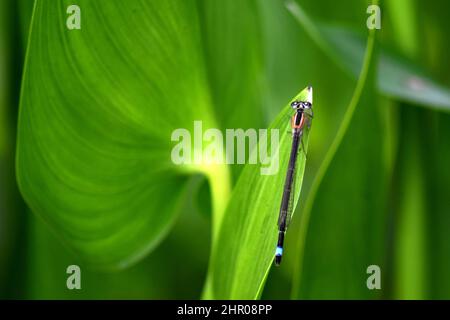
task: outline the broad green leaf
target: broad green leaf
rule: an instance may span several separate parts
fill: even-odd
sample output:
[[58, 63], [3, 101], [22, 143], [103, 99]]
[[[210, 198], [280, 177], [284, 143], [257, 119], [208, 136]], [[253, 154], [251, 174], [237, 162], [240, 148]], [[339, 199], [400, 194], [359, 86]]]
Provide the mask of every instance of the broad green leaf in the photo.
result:
[[[259, 128], [263, 125], [262, 121], [264, 114], [261, 110], [262, 99], [263, 57], [260, 18], [256, 0], [236, 1], [208, 0], [201, 0], [199, 4], [201, 27], [208, 76], [213, 106], [221, 129], [232, 128]], [[243, 166], [236, 164], [230, 167], [235, 181], [237, 179]]]
[[[33, 299], [182, 299], [199, 299], [207, 264], [209, 245], [205, 241], [211, 232], [208, 221], [193, 210], [189, 201], [184, 207], [171, 232], [162, 244], [147, 256], [136, 264], [126, 269], [112, 272], [99, 272], [82, 263], [60, 243], [41, 220], [31, 215], [27, 230], [27, 241], [23, 246], [27, 248], [27, 277], [23, 272], [22, 279], [26, 279], [26, 290], [22, 289], [20, 298]], [[81, 290], [68, 290], [66, 286], [68, 276], [66, 272], [67, 266], [77, 264], [81, 270]], [[195, 192], [195, 188], [190, 188], [190, 192]], [[178, 267], [183, 264], [183, 268]]]
[[153, 248], [168, 231], [185, 199], [189, 172], [203, 172], [212, 180], [213, 200], [216, 207], [224, 206], [219, 197], [220, 193], [228, 193], [227, 167], [194, 165], [190, 166], [175, 166], [171, 160], [171, 133], [178, 128], [192, 129], [194, 120], [202, 119], [204, 129], [217, 126], [212, 112], [201, 45], [196, 1], [131, 1], [105, 0], [93, 1], [81, 0], [77, 3], [81, 9], [81, 30], [68, 30], [66, 25], [68, 1], [36, 0], [22, 86], [17, 155], [17, 171], [21, 192], [30, 208], [47, 222], [62, 240], [78, 253], [86, 263], [106, 268], [123, 267], [140, 258]]
[[258, 7], [255, 0], [236, 2], [213, 0], [200, 1], [200, 14], [206, 61], [208, 65], [208, 74], [210, 81], [212, 96], [216, 114], [222, 128], [257, 128], [261, 127], [263, 115], [260, 111], [261, 97], [261, 79], [263, 75], [263, 58], [260, 20]]
[[297, 251], [300, 257], [293, 284], [293, 298], [324, 299], [355, 299], [376, 297], [377, 293], [367, 289], [366, 282], [368, 276], [366, 270], [368, 266], [374, 264], [380, 266], [383, 271], [384, 262], [384, 233], [387, 178], [383, 152], [384, 142], [384, 132], [375, 91], [375, 72], [376, 66], [372, 57], [374, 44], [374, 32], [370, 32], [363, 65], [352, 99], [347, 109], [343, 122], [314, 182], [300, 222], [301, 226]]
[[[380, 92], [390, 97], [400, 100], [420, 105], [424, 107], [448, 112], [450, 109], [450, 90], [434, 81], [429, 77], [419, 68], [407, 62], [391, 53], [386, 50], [381, 50], [379, 58], [378, 77], [377, 85]], [[364, 53], [364, 37], [359, 34], [348, 29], [336, 26], [330, 27], [319, 23], [315, 23], [298, 4], [291, 0], [287, 2], [287, 7], [309, 34], [314, 41], [342, 67], [355, 77], [357, 77], [362, 64]]]
[[[278, 170], [271, 175], [261, 175], [261, 165], [246, 165], [235, 187], [226, 211], [217, 243], [213, 248], [212, 265], [213, 282], [212, 287], [212, 298], [223, 299], [254, 299], [259, 297], [266, 278], [273, 261], [277, 237], [277, 221], [291, 145], [291, 141], [289, 132], [290, 126], [289, 118], [292, 114], [292, 108], [288, 105], [283, 110], [269, 128], [266, 136], [268, 146], [270, 150], [269, 155], [279, 154], [279, 163]], [[297, 203], [301, 187], [305, 165], [305, 151], [299, 153], [297, 172], [295, 179], [294, 209]], [[278, 146], [271, 146], [271, 140], [274, 136], [272, 129], [278, 130], [280, 140]], [[308, 89], [305, 89], [293, 99], [305, 100], [308, 96]], [[263, 138], [253, 152], [259, 152], [260, 148], [266, 148]], [[308, 131], [306, 131], [303, 139], [305, 148], [307, 148], [308, 140]]]

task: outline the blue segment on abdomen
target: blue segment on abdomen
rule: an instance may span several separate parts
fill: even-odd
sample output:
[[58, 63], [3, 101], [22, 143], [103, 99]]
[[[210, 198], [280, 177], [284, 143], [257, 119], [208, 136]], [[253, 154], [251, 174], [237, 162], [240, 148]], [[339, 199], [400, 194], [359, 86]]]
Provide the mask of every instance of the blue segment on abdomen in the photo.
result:
[[281, 256], [283, 252], [283, 248], [282, 247], [278, 247], [277, 245], [276, 252], [275, 254], [278, 256]]

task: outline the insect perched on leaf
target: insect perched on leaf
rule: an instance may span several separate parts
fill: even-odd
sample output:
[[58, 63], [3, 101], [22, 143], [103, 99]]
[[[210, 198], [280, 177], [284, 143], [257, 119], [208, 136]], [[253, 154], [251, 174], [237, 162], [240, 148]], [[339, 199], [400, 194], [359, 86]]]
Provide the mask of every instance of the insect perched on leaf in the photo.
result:
[[278, 240], [275, 255], [275, 264], [279, 266], [282, 258], [285, 234], [291, 218], [293, 209], [296, 165], [300, 145], [304, 151], [304, 149], [302, 140], [304, 129], [310, 126], [313, 117], [312, 106], [312, 87], [308, 85], [307, 89], [308, 93], [307, 98], [303, 101], [296, 100], [291, 103], [291, 107], [295, 110], [295, 114], [291, 117], [292, 139], [292, 143], [288, 167], [283, 192], [278, 222]]

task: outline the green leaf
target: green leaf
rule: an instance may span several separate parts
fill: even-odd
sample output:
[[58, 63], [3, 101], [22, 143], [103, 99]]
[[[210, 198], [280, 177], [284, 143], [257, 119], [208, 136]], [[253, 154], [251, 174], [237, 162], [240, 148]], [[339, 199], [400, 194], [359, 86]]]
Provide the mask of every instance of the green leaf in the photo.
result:
[[[407, 62], [386, 50], [381, 49], [379, 57], [378, 76], [377, 86], [379, 91], [388, 96], [399, 100], [413, 103], [428, 108], [444, 111], [450, 111], [450, 90], [434, 81], [429, 77], [419, 67]], [[345, 28], [336, 26], [326, 26], [322, 24], [314, 22], [301, 7], [291, 0], [287, 2], [287, 6], [290, 11], [297, 20], [305, 29], [311, 37], [332, 59], [356, 78], [357, 77], [362, 64], [364, 53], [364, 38], [361, 34]]]
[[324, 299], [355, 299], [376, 297], [377, 293], [367, 289], [366, 282], [368, 276], [366, 270], [368, 266], [374, 264], [380, 266], [382, 270], [385, 262], [384, 258], [385, 220], [384, 212], [386, 201], [387, 173], [384, 164], [384, 132], [380, 114], [376, 104], [377, 98], [375, 91], [375, 72], [376, 66], [372, 59], [374, 43], [374, 31], [369, 36], [363, 65], [354, 93], [336, 137], [322, 164], [311, 189], [300, 223], [301, 228], [296, 252], [300, 255], [299, 264], [294, 277], [293, 298]]
[[[256, 4], [256, 0], [251, 0], [235, 2], [218, 0], [203, 0], [199, 2], [201, 26], [209, 82], [214, 109], [221, 129], [232, 128], [258, 128], [262, 127], [263, 112], [261, 112], [261, 101], [263, 70], [263, 58], [259, 11]], [[230, 167], [235, 181], [238, 177], [243, 166], [236, 164]]]
[[21, 191], [29, 207], [47, 222], [62, 240], [78, 253], [86, 263], [105, 268], [123, 267], [137, 260], [155, 247], [170, 228], [185, 198], [189, 172], [202, 172], [212, 180], [214, 208], [219, 212], [228, 191], [227, 168], [223, 166], [175, 166], [171, 161], [171, 133], [178, 128], [192, 129], [194, 120], [202, 119], [204, 128], [217, 127], [212, 110], [201, 45], [196, 1], [133, 1], [105, 0], [93, 1], [81, 0], [77, 2], [81, 10], [81, 30], [68, 30], [66, 26], [66, 9], [73, 2], [63, 1], [36, 0], [22, 86], [17, 155], [17, 173]]
[[0, 82], [1, 86], [0, 95], [0, 159], [3, 159], [8, 152], [10, 141], [9, 143], [11, 133], [8, 120], [10, 107], [10, 97], [8, 93], [10, 89], [10, 70], [8, 67], [11, 61], [11, 49], [9, 46], [8, 30], [10, 26], [10, 22], [8, 16], [11, 6], [9, 2], [2, 2], [0, 5], [0, 16], [1, 20], [0, 37], [0, 70], [3, 70], [0, 74]]
[[4, 298], [6, 294], [6, 285], [8, 277], [8, 272], [10, 256], [13, 232], [7, 232], [11, 227], [7, 225], [12, 210], [11, 205], [14, 204], [9, 201], [11, 188], [14, 182], [9, 173], [13, 166], [12, 153], [12, 132], [9, 121], [11, 108], [11, 102], [9, 94], [11, 82], [11, 78], [9, 66], [11, 65], [11, 51], [8, 33], [10, 26], [9, 14], [11, 13], [11, 2], [3, 0], [0, 4], [0, 98], [0, 222], [0, 254], [0, 298]]
[[426, 231], [428, 214], [426, 209], [427, 203], [427, 188], [425, 183], [427, 170], [422, 169], [422, 165], [425, 161], [426, 153], [423, 147], [426, 132], [420, 129], [424, 122], [420, 110], [404, 108], [401, 112], [401, 129], [399, 133], [399, 146], [397, 163], [395, 167], [396, 171], [394, 176], [396, 188], [391, 193], [395, 216], [394, 224], [395, 228], [393, 247], [394, 254], [393, 259], [393, 295], [393, 299], [426, 299], [429, 291], [427, 277], [428, 262], [427, 237]]
[[[209, 246], [204, 240], [210, 235], [209, 222], [198, 214], [192, 207], [192, 203], [187, 202], [171, 232], [162, 244], [142, 260], [129, 268], [112, 272], [99, 272], [82, 263], [58, 241], [45, 224], [36, 217], [30, 214], [30, 220], [27, 225], [27, 234], [26, 249], [27, 272], [33, 273], [31, 277], [26, 277], [26, 290], [22, 290], [20, 298], [33, 299], [166, 299], [198, 299], [200, 293], [207, 264]], [[68, 290], [66, 286], [68, 275], [65, 271], [69, 265], [77, 264], [81, 270], [81, 290]], [[197, 183], [193, 177], [191, 185]], [[189, 192], [196, 192], [194, 186]], [[183, 268], [178, 267], [182, 264]]]
[[[448, 270], [450, 263], [449, 238], [447, 228], [449, 224], [449, 203], [447, 194], [449, 177], [447, 168], [449, 160], [448, 144], [449, 132], [449, 114], [435, 113], [414, 108], [406, 104], [399, 104], [399, 156], [396, 164], [395, 181], [396, 189], [392, 194], [395, 217], [395, 231], [393, 235], [394, 253], [393, 257], [392, 294], [393, 299], [448, 299], [450, 292], [445, 284], [450, 283]], [[445, 30], [449, 20], [442, 9], [442, 4], [401, 1], [388, 3], [392, 22], [393, 45], [406, 55], [425, 65], [445, 82], [449, 63], [446, 59], [438, 59], [439, 56], [445, 57], [448, 51]]]
[[[441, 114], [434, 118], [434, 124], [432, 134], [423, 138], [424, 142], [422, 146], [425, 157], [425, 166], [427, 170], [425, 189], [424, 191], [428, 197], [429, 203], [424, 213], [429, 221], [425, 229], [427, 257], [426, 263], [427, 267], [426, 281], [428, 280], [428, 287], [430, 294], [429, 298], [434, 299], [450, 299], [450, 259], [450, 235], [447, 228], [450, 224], [450, 203], [448, 195], [448, 191], [450, 179], [450, 170], [447, 170], [450, 159], [450, 148], [448, 148], [448, 142], [450, 138], [450, 115], [445, 114]], [[423, 125], [422, 120], [419, 125]], [[423, 170], [423, 165], [420, 170]]]
[[[290, 126], [289, 116], [292, 115], [292, 109], [289, 104], [283, 110], [269, 128], [267, 139], [270, 150], [269, 155], [279, 154], [279, 162], [278, 171], [272, 175], [261, 175], [261, 165], [246, 165], [235, 187], [224, 217], [217, 244], [213, 247], [212, 266], [213, 283], [212, 296], [207, 298], [228, 299], [254, 299], [259, 297], [273, 260], [277, 237], [277, 222], [279, 210], [291, 145], [291, 141], [289, 132]], [[295, 181], [294, 209], [299, 198], [305, 165], [305, 152], [299, 152], [297, 173]], [[273, 136], [272, 129], [279, 131], [280, 140], [278, 146], [270, 147], [270, 142]], [[308, 96], [308, 89], [304, 89], [294, 99], [306, 100]], [[305, 148], [307, 148], [308, 140], [307, 130], [303, 139]], [[258, 147], [252, 152], [258, 152], [257, 148], [265, 148], [260, 139]]]
[[23, 253], [23, 226], [25, 219], [22, 200], [16, 183], [15, 168], [16, 121], [18, 106], [18, 89], [20, 82], [20, 68], [22, 64], [20, 50], [20, 44], [17, 40], [15, 12], [16, 0], [6, 0], [0, 2], [0, 299], [11, 298], [17, 298], [24, 280], [23, 274], [25, 266], [20, 264]]
[[260, 112], [261, 96], [261, 78], [263, 74], [263, 64], [262, 45], [260, 27], [260, 19], [256, 0], [235, 2], [216, 0], [205, 0], [200, 2], [200, 13], [206, 61], [208, 65], [208, 74], [216, 114], [222, 128], [249, 128], [262, 127], [262, 116]]
[[17, 5], [16, 5], [18, 12], [18, 19], [20, 23], [20, 33], [21, 37], [20, 41], [22, 48], [23, 53], [25, 53], [28, 38], [31, 19], [35, 0], [17, 0]]

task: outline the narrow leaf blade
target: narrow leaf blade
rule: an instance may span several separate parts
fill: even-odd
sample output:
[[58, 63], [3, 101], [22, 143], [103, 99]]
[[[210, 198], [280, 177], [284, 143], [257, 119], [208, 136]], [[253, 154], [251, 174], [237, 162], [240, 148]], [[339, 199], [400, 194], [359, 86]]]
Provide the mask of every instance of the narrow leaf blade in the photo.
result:
[[[272, 130], [278, 130], [280, 139], [278, 148], [271, 147], [269, 155], [279, 155], [279, 169], [274, 175], [261, 175], [261, 165], [246, 165], [237, 183], [226, 211], [218, 241], [214, 249], [212, 260], [213, 288], [214, 298], [223, 299], [253, 299], [258, 298], [273, 261], [277, 236], [277, 222], [279, 210], [291, 145], [291, 141], [289, 132], [290, 126], [289, 118], [292, 114], [292, 108], [288, 105], [283, 110], [269, 128], [267, 140], [269, 144], [274, 135]], [[305, 152], [299, 152], [296, 182], [295, 207], [299, 197], [306, 159]], [[305, 88], [295, 99], [306, 100], [309, 91]], [[304, 138], [304, 145], [307, 149], [308, 139], [308, 133], [306, 132]], [[258, 148], [265, 148], [260, 141]]]

